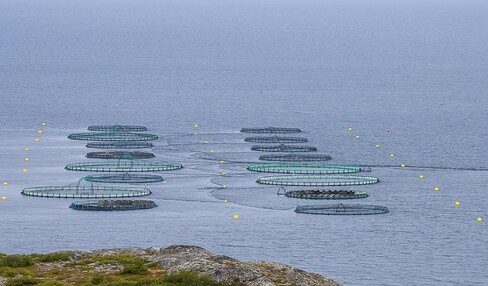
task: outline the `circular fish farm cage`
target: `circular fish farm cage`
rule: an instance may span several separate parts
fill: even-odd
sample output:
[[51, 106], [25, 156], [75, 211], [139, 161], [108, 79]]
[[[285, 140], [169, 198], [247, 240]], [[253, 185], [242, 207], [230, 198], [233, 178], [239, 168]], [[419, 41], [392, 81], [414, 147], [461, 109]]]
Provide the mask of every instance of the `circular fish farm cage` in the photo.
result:
[[78, 210], [93, 211], [119, 211], [138, 210], [149, 209], [157, 207], [156, 202], [149, 200], [91, 200], [87, 201], [73, 202], [70, 206], [70, 208]]
[[332, 159], [332, 157], [328, 155], [322, 154], [304, 154], [291, 153], [287, 154], [272, 154], [262, 155], [258, 158], [263, 161], [274, 161], [295, 162], [318, 161], [328, 161]]
[[117, 132], [88, 132], [84, 133], [74, 133], [69, 135], [68, 138], [73, 140], [92, 141], [150, 141], [158, 139], [158, 136], [153, 134], [141, 133]]
[[303, 143], [308, 142], [308, 139], [303, 137], [293, 137], [273, 136], [254, 136], [252, 137], [248, 137], [244, 139], [245, 142], [264, 143]]
[[369, 167], [352, 166], [342, 165], [330, 165], [322, 163], [259, 163], [255, 164], [252, 164], [247, 168], [249, 171], [260, 172], [276, 173], [291, 174], [341, 174], [354, 173], [366, 171], [371, 171]]
[[152, 153], [148, 152], [140, 152], [118, 151], [107, 151], [105, 152], [90, 152], [86, 154], [87, 159], [88, 158], [105, 159], [127, 159], [131, 160], [136, 159], [146, 159], [153, 158], [156, 156]]
[[143, 132], [148, 130], [147, 127], [143, 126], [133, 125], [119, 125], [115, 124], [117, 125], [93, 125], [86, 128], [90, 131], [103, 131], [122, 132]]
[[272, 127], [269, 127], [265, 128], [243, 128], [239, 131], [242, 133], [250, 133], [269, 134], [283, 134], [300, 133], [302, 129], [296, 128], [292, 128]]
[[124, 187], [94, 186], [43, 186], [41, 187], [32, 187], [23, 189], [21, 194], [27, 196], [54, 198], [118, 198], [135, 197], [146, 196], [152, 193], [148, 188]]
[[151, 148], [155, 146], [152, 143], [148, 142], [126, 141], [115, 141], [113, 142], [90, 142], [86, 144], [87, 149], [88, 148], [101, 149], [138, 149]]
[[304, 199], [321, 200], [346, 199], [353, 199], [368, 198], [368, 193], [364, 192], [349, 190], [299, 190], [285, 191], [283, 187], [281, 187], [277, 194], [279, 195], [283, 195], [290, 198]]
[[159, 161], [147, 161], [125, 160], [120, 160], [118, 161], [90, 162], [67, 164], [65, 167], [66, 170], [77, 171], [100, 172], [149, 172], [168, 171], [181, 169], [183, 168], [182, 164], [169, 162]]
[[251, 150], [253, 151], [272, 152], [290, 152], [288, 153], [297, 152], [316, 152], [317, 148], [311, 146], [307, 146], [289, 145], [282, 144], [278, 145], [258, 145], [252, 146]]
[[295, 210], [296, 213], [312, 214], [317, 215], [367, 215], [384, 214], [389, 212], [388, 208], [384, 206], [373, 205], [353, 204], [346, 204], [338, 203], [340, 204], [322, 205], [313, 205], [297, 206]]
[[269, 176], [259, 177], [256, 182], [260, 184], [271, 185], [294, 186], [340, 186], [363, 185], [374, 184], [379, 182], [379, 179], [375, 177], [359, 176], [333, 175], [292, 175], [288, 176]]
[[155, 183], [164, 181], [163, 177], [158, 175], [140, 174], [132, 174], [127, 173], [123, 174], [118, 174], [96, 175], [91, 175], [84, 177], [85, 181], [100, 183], [132, 183], [136, 184], [143, 183]]

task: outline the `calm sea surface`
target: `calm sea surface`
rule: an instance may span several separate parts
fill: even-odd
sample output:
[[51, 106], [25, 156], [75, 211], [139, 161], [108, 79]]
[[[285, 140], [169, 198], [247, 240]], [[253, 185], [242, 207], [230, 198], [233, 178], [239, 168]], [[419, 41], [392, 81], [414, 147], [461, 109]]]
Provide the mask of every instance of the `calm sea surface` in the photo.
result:
[[[0, 220], [0, 252], [17, 253], [137, 246], [141, 247], [192, 244], [245, 260], [273, 260], [329, 276], [347, 285], [488, 285], [488, 195], [488, 50], [488, 1], [86, 1], [0, 1], [0, 181], [10, 183], [0, 187]], [[144, 124], [161, 137], [153, 150], [159, 159], [183, 162], [185, 169], [163, 174], [167, 181], [150, 186], [159, 208], [146, 211], [103, 213], [74, 211], [68, 208], [72, 200], [21, 197], [20, 190], [29, 186], [72, 184], [87, 173], [67, 172], [63, 168], [66, 163], [86, 161], [84, 142], [66, 140], [68, 133], [84, 130], [89, 124]], [[380, 177], [381, 183], [356, 189], [367, 191], [371, 197], [353, 202], [389, 206], [390, 214], [373, 216], [314, 216], [295, 214], [293, 208], [305, 202], [276, 196], [276, 188], [256, 185], [257, 174], [246, 172], [247, 162], [257, 162], [259, 153], [249, 151], [252, 144], [244, 143], [240, 128], [251, 126], [290, 126], [302, 128], [311, 144], [334, 158], [332, 162], [373, 166], [370, 175]], [[44, 134], [36, 134], [42, 122], [48, 123]], [[476, 217], [484, 217], [485, 223], [476, 223]], [[234, 214], [241, 216], [239, 222], [232, 219]]]

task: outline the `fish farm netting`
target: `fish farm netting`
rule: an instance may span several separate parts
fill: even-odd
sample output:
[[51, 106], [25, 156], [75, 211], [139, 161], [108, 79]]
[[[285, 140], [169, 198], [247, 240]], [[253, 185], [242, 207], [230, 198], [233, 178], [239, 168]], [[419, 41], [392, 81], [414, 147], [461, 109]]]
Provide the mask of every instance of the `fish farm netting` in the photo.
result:
[[91, 175], [84, 177], [85, 180], [90, 182], [103, 183], [152, 183], [161, 182], [165, 179], [161, 176], [157, 175], [133, 174], [126, 173], [124, 174], [118, 174], [96, 175]]
[[332, 157], [328, 155], [322, 154], [303, 154], [292, 153], [288, 154], [272, 154], [262, 155], [258, 158], [263, 161], [274, 161], [295, 162], [316, 161], [328, 161], [332, 159]]
[[266, 143], [303, 143], [308, 142], [308, 139], [303, 137], [292, 137], [272, 136], [255, 136], [253, 137], [248, 137], [244, 139], [245, 142]]
[[148, 131], [147, 127], [143, 126], [133, 125], [93, 125], [88, 127], [89, 132], [90, 131], [100, 131], [125, 132], [139, 132]]
[[338, 199], [353, 199], [368, 198], [368, 193], [364, 192], [349, 190], [298, 190], [286, 191], [281, 187], [277, 194], [280, 195], [284, 195], [287, 197], [301, 199], [329, 200]]
[[252, 146], [251, 150], [255, 151], [270, 152], [316, 152], [317, 148], [311, 146], [307, 146], [289, 145], [281, 144], [279, 145], [258, 145]]
[[296, 213], [312, 214], [319, 215], [365, 215], [384, 214], [389, 212], [388, 208], [384, 206], [373, 205], [353, 204], [341, 204], [323, 205], [313, 205], [297, 206], [295, 210]]
[[272, 127], [269, 127], [265, 128], [242, 128], [239, 132], [246, 133], [258, 133], [265, 134], [263, 133], [272, 134], [281, 134], [300, 133], [302, 129], [296, 128], [290, 128]]
[[146, 200], [88, 200], [90, 201], [73, 202], [70, 206], [70, 208], [78, 210], [95, 211], [119, 211], [136, 210], [149, 209], [157, 207], [156, 203], [154, 201]]
[[94, 141], [149, 141], [158, 139], [158, 136], [153, 134], [141, 133], [117, 132], [88, 132], [84, 133], [74, 133], [69, 135], [68, 138], [73, 140]]
[[155, 146], [152, 143], [148, 142], [126, 141], [115, 141], [113, 142], [90, 142], [86, 144], [87, 149], [88, 148], [105, 149], [136, 149], [151, 148]]
[[360, 185], [364, 185], [373, 184], [379, 182], [379, 179], [375, 177], [357, 176], [333, 175], [292, 175], [288, 176], [269, 176], [259, 177], [256, 182], [260, 184], [271, 185], [294, 186], [341, 186]]
[[247, 169], [250, 171], [261, 172], [275, 173], [294, 174], [338, 174], [355, 173], [365, 171], [372, 171], [369, 167], [352, 166], [342, 165], [330, 165], [322, 163], [258, 163], [250, 165]]
[[183, 168], [182, 164], [169, 162], [159, 161], [146, 161], [124, 160], [119, 160], [117, 161], [90, 162], [67, 164], [65, 167], [66, 170], [77, 171], [102, 172], [147, 172], [168, 171], [181, 169]]
[[21, 193], [27, 196], [55, 198], [115, 198], [134, 197], [145, 196], [151, 194], [150, 190], [146, 188], [126, 187], [93, 186], [44, 186], [40, 187], [35, 187], [25, 188]]
[[105, 152], [90, 152], [86, 154], [87, 159], [88, 158], [105, 159], [127, 159], [131, 160], [136, 159], [146, 159], [153, 158], [156, 156], [152, 153], [148, 152], [140, 152], [118, 151], [107, 151]]

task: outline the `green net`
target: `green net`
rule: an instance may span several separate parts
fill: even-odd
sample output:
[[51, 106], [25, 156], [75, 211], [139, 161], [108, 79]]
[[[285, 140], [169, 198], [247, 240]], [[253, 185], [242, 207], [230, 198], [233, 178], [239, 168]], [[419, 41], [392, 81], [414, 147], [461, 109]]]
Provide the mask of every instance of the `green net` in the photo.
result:
[[68, 164], [65, 167], [66, 170], [77, 171], [102, 172], [147, 172], [168, 171], [181, 169], [183, 168], [182, 164], [169, 162], [159, 161], [148, 161], [126, 160], [119, 160], [118, 161], [88, 162]]
[[278, 134], [295, 133], [299, 133], [302, 131], [298, 128], [292, 128], [274, 127], [269, 127], [265, 128], [242, 128], [239, 132], [246, 133], [259, 133]]
[[22, 194], [28, 196], [55, 198], [117, 198], [134, 197], [145, 196], [151, 194], [150, 190], [146, 188], [126, 187], [92, 186], [50, 186], [32, 187], [23, 189]]
[[303, 137], [294, 137], [274, 136], [254, 136], [252, 137], [248, 137], [244, 139], [245, 142], [264, 143], [303, 143], [308, 142], [308, 139]]
[[87, 149], [88, 148], [103, 149], [138, 149], [151, 148], [155, 146], [152, 143], [148, 142], [126, 141], [116, 141], [114, 142], [90, 142], [86, 144]]
[[90, 201], [73, 202], [70, 206], [70, 208], [78, 210], [95, 211], [119, 211], [136, 210], [149, 209], [157, 207], [156, 203], [154, 201], [146, 200], [88, 200]]
[[332, 157], [328, 155], [322, 154], [303, 154], [292, 153], [288, 154], [272, 154], [262, 155], [258, 158], [263, 161], [274, 161], [295, 162], [318, 161], [328, 161], [332, 159]]
[[346, 199], [353, 199], [368, 198], [368, 193], [364, 192], [349, 190], [299, 190], [285, 191], [282, 186], [278, 192], [278, 195], [284, 195], [287, 197], [301, 199], [323, 200]]
[[90, 152], [86, 154], [87, 159], [88, 158], [105, 159], [127, 159], [131, 160], [136, 159], [146, 159], [153, 158], [156, 156], [152, 153], [148, 152], [143, 152], [115, 151], [106, 151], [104, 152]]
[[92, 141], [149, 141], [158, 139], [158, 136], [153, 134], [140, 133], [118, 132], [88, 132], [84, 133], [74, 133], [69, 135], [68, 138], [73, 140]]
[[255, 151], [268, 152], [290, 152], [288, 153], [295, 152], [316, 152], [317, 148], [311, 146], [307, 146], [291, 145], [279, 144], [281, 145], [256, 145], [252, 146], [251, 150]]
[[89, 175], [84, 178], [85, 180], [90, 182], [105, 183], [152, 183], [161, 182], [165, 179], [163, 177], [158, 175], [140, 174], [134, 174], [126, 173], [124, 174], [118, 174], [96, 175]]
[[133, 125], [119, 125], [115, 124], [117, 125], [93, 125], [88, 127], [89, 132], [90, 131], [100, 131], [125, 132], [139, 132], [148, 131], [147, 127], [143, 126]]
[[370, 169], [365, 167], [356, 166], [338, 165], [332, 165], [321, 163], [259, 163], [250, 165], [247, 169], [251, 171], [260, 172], [278, 173], [291, 174], [338, 174], [355, 173], [363, 171], [370, 171]]
[[379, 182], [379, 179], [375, 177], [359, 176], [333, 175], [290, 175], [286, 176], [266, 176], [258, 178], [257, 183], [261, 184], [270, 185], [295, 186], [341, 186], [360, 185], [364, 185], [373, 184]]
[[299, 213], [319, 215], [365, 215], [384, 214], [389, 212], [388, 208], [384, 206], [373, 205], [353, 204], [341, 204], [323, 205], [314, 205], [296, 206], [295, 212]]

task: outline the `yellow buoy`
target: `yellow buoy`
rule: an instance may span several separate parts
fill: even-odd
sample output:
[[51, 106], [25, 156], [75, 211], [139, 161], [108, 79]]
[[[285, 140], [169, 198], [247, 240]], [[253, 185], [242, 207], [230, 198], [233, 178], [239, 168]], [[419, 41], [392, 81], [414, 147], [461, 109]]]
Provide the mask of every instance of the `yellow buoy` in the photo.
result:
[[23, 168], [22, 171], [23, 173], [27, 173], [28, 171], [28, 169], [27, 168]]
[[238, 214], [234, 214], [233, 217], [234, 220], [239, 220], [239, 215]]
[[348, 129], [348, 131], [352, 131], [353, 130], [350, 126]]
[[435, 186], [434, 189], [435, 192], [439, 192], [439, 187], [437, 186]]
[[225, 162], [226, 161], [222, 160], [221, 159], [220, 164], [224, 164]]
[[222, 188], [226, 189], [227, 187], [228, 186], [224, 184], [223, 186], [222, 184]]
[[195, 132], [194, 135], [198, 135], [198, 132]]
[[419, 175], [418, 177], [421, 181], [422, 179], [423, 181], [424, 177], [423, 175]]
[[405, 168], [407, 166], [405, 164], [401, 164], [400, 166], [401, 168]]
[[3, 186], [8, 186], [8, 182], [3, 182]]
[[3, 200], [7, 200], [7, 197], [6, 196], [2, 196], [1, 199]]
[[48, 125], [47, 124], [43, 122], [41, 125], [44, 126]]
[[361, 136], [357, 135], [356, 134], [355, 138], [359, 138]]
[[476, 218], [476, 220], [478, 223], [482, 223], [483, 222], [483, 218], [480, 216]]
[[198, 124], [194, 124], [194, 128], [198, 128], [200, 126]]
[[459, 202], [461, 201], [457, 201], [454, 203], [456, 207], [459, 207], [461, 203]]
[[375, 144], [375, 148], [380, 148], [380, 144]]
[[226, 176], [228, 174], [226, 172], [222, 172], [221, 174], [222, 176]]
[[395, 154], [392, 153], [388, 156], [392, 159], [395, 157]]
[[26, 157], [25, 156], [24, 161], [28, 162], [29, 160], [30, 162], [30, 158]]
[[24, 151], [26, 151], [26, 152], [31, 150], [29, 149], [31, 148], [26, 147], [25, 149], [24, 147]]
[[38, 134], [42, 134], [43, 132], [43, 130], [41, 129], [37, 131]]
[[206, 144], [210, 143], [206, 140], [203, 142]]
[[214, 153], [215, 151], [214, 150], [210, 150], [210, 153]]
[[40, 139], [39, 138], [35, 138], [34, 142], [35, 140], [35, 143], [39, 143], [40, 141]]
[[227, 203], [229, 201], [226, 199], [224, 199], [224, 203]]

